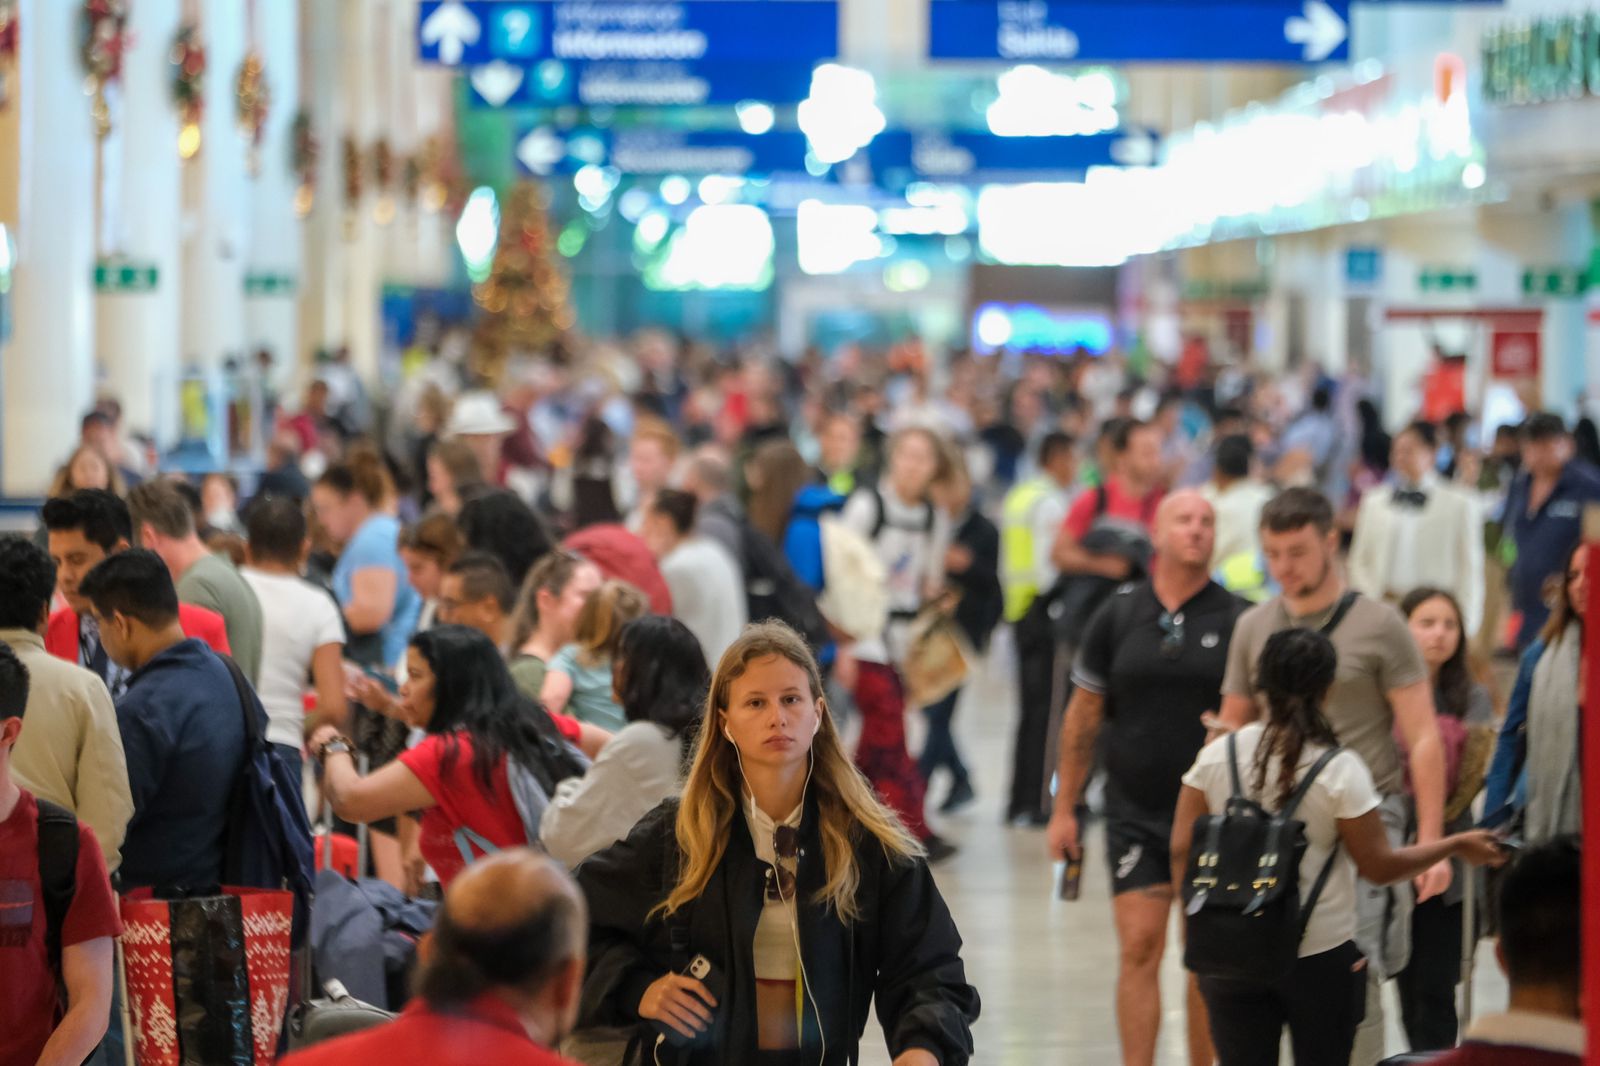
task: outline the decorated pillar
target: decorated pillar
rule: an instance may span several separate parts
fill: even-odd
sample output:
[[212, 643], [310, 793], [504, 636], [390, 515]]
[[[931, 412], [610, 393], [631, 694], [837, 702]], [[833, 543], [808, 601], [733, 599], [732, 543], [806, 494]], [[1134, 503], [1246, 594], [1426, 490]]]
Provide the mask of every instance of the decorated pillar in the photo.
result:
[[180, 0], [140, 0], [128, 7], [129, 45], [123, 60], [122, 91], [114, 124], [103, 144], [102, 211], [95, 279], [95, 334], [103, 390], [121, 401], [127, 428], [150, 434], [163, 449], [177, 443], [180, 352], [181, 206], [180, 110], [176, 91], [183, 78], [173, 58], [180, 28]]
[[269, 394], [281, 395], [292, 389], [298, 350], [298, 292], [301, 281], [301, 224], [294, 207], [299, 178], [295, 168], [296, 115], [300, 107], [298, 38], [299, 14], [296, 4], [279, 0], [252, 0], [246, 57], [236, 73], [234, 92], [229, 102], [248, 152], [251, 242], [244, 284], [248, 350], [269, 353], [272, 362], [261, 383]]
[[[18, 52], [15, 72], [7, 76], [8, 108], [15, 112], [15, 150], [0, 151], [0, 169], [9, 172], [0, 187], [14, 190], [14, 217], [6, 221], [16, 247], [8, 302], [13, 316], [9, 338], [0, 333], [0, 497], [41, 495], [78, 436], [78, 419], [94, 398], [93, 291], [95, 191], [95, 122], [84, 93], [85, 76], [79, 24], [85, 4], [63, 0], [20, 0], [16, 5]], [[113, 42], [121, 42], [119, 27], [112, 24]]]
[[299, 79], [303, 88], [298, 144], [302, 162], [296, 202], [305, 219], [303, 265], [301, 289], [297, 381], [302, 384], [311, 374], [310, 360], [318, 350], [339, 346], [345, 335], [345, 306], [343, 296], [348, 255], [344, 221], [346, 216], [342, 134], [349, 103], [338, 86], [346, 59], [345, 22], [339, 0], [301, 0], [303, 56]]
[[346, 241], [346, 272], [343, 292], [345, 332], [340, 344], [349, 348], [352, 368], [369, 385], [378, 379], [381, 338], [379, 305], [383, 246], [381, 216], [375, 214], [382, 199], [375, 187], [392, 181], [393, 151], [385, 152], [382, 93], [377, 81], [391, 66], [385, 47], [394, 7], [388, 0], [370, 0], [366, 3], [342, 5], [344, 48], [338, 91], [344, 96], [347, 108], [339, 146], [339, 162], [343, 183], [344, 236]]

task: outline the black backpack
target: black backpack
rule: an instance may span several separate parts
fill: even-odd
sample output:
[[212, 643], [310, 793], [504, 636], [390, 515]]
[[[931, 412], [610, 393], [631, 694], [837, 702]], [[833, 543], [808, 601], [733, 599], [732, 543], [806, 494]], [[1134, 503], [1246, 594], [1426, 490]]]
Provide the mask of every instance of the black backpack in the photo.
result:
[[1342, 749], [1336, 747], [1323, 754], [1306, 773], [1281, 811], [1272, 815], [1245, 794], [1238, 765], [1236, 736], [1230, 734], [1226, 741], [1233, 790], [1223, 814], [1197, 818], [1183, 888], [1187, 917], [1184, 966], [1200, 976], [1271, 983], [1285, 978], [1296, 963], [1307, 922], [1331, 874], [1338, 848], [1331, 852], [1303, 903], [1300, 894], [1300, 864], [1307, 846], [1304, 823], [1293, 817], [1318, 775]]
[[39, 797], [35, 797], [37, 809], [37, 857], [46, 924], [46, 947], [48, 960], [65, 1004], [64, 985], [61, 977], [62, 931], [66, 915], [75, 897], [79, 846], [78, 822], [73, 812]]
[[821, 649], [831, 642], [832, 637], [817, 604], [817, 596], [798, 576], [782, 552], [767, 536], [742, 517], [739, 521], [741, 557], [740, 562], [745, 584], [748, 621], [753, 622], [775, 619], [782, 621], [801, 634], [813, 649]]

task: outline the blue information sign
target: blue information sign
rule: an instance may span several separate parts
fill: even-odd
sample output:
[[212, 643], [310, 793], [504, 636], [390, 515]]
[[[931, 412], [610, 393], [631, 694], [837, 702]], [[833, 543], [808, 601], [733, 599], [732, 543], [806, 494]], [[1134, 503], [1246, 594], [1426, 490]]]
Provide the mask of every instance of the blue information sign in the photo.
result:
[[634, 129], [611, 131], [591, 129], [561, 131], [548, 126], [537, 126], [520, 131], [516, 150], [518, 166], [522, 173], [538, 176], [573, 172], [587, 164], [610, 166], [633, 176], [729, 174], [756, 176], [803, 171], [807, 144], [804, 134], [797, 131], [774, 131], [755, 136], [736, 131], [669, 131]]
[[1129, 61], [1301, 63], [1348, 59], [1350, 0], [930, 0], [930, 55], [937, 59], [984, 59], [1017, 62], [1125, 62]]
[[577, 0], [422, 0], [417, 21], [419, 59], [449, 66], [488, 64], [496, 60], [524, 64], [550, 59], [578, 62], [666, 61], [724, 63], [816, 60], [834, 57], [838, 51], [838, 0]]
[[1059, 137], [1003, 137], [985, 133], [949, 132], [918, 132], [889, 130], [875, 138], [866, 150], [866, 157], [879, 182], [892, 187], [914, 179], [965, 184], [987, 184], [1080, 179], [1088, 168], [1097, 166], [1146, 165], [1154, 162], [1157, 146], [1154, 136], [1146, 131], [1121, 131], [1085, 136]]
[[807, 98], [814, 63], [807, 61], [776, 61], [771, 63], [609, 62], [578, 63], [549, 60], [525, 67], [502, 61], [471, 69], [469, 100], [474, 107], [544, 107], [574, 104], [585, 106], [695, 106], [755, 100], [778, 104], [795, 103]]

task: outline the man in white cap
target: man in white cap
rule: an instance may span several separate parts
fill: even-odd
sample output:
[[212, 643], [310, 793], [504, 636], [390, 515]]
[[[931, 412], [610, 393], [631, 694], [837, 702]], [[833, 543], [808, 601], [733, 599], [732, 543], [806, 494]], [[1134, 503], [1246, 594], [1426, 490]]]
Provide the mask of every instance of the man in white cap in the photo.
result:
[[515, 427], [513, 421], [503, 410], [494, 394], [487, 391], [470, 391], [460, 395], [455, 402], [445, 433], [447, 437], [459, 438], [472, 449], [487, 480], [496, 485], [504, 485], [506, 468], [502, 453], [503, 441]]

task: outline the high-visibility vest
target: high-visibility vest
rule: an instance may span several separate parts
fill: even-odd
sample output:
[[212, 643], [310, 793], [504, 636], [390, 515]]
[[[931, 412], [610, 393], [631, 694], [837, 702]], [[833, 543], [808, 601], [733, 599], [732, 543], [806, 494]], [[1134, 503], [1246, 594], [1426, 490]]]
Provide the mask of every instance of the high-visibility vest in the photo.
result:
[[1011, 490], [1003, 500], [1002, 514], [1001, 577], [1005, 601], [1005, 619], [1014, 622], [1023, 617], [1041, 590], [1037, 587], [1035, 537], [1033, 526], [1033, 512], [1040, 503], [1059, 489], [1051, 479], [1039, 477], [1020, 484]]
[[1217, 583], [1236, 595], [1253, 603], [1263, 603], [1274, 594], [1272, 583], [1259, 552], [1247, 551], [1236, 553], [1221, 560], [1213, 576]]

